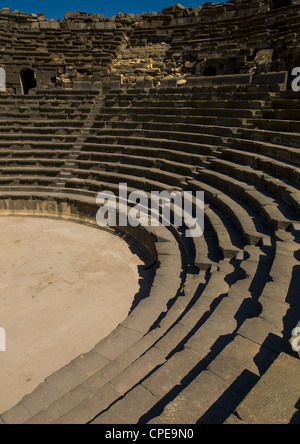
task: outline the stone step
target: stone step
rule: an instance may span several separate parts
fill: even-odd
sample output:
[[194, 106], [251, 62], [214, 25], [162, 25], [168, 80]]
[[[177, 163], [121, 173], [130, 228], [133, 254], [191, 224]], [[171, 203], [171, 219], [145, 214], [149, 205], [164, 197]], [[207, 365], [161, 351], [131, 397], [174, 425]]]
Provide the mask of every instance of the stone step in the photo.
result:
[[206, 134], [217, 135], [225, 137], [232, 137], [238, 129], [214, 125], [198, 125], [186, 124], [146, 122], [148, 123], [122, 122], [98, 122], [94, 124], [94, 128], [97, 128], [97, 133], [100, 134], [107, 131], [116, 132], [124, 130], [129, 133], [130, 131], [134, 130], [143, 132], [144, 131], [151, 133], [151, 132], [155, 132], [155, 134], [165, 133], [168, 131], [176, 132], [184, 134], [191, 133], [197, 135]]
[[110, 182], [118, 184], [121, 183], [128, 183], [128, 185], [134, 184], [140, 184], [141, 189], [145, 189], [148, 191], [153, 191], [162, 190], [164, 186], [166, 191], [171, 191], [183, 186], [188, 178], [174, 173], [164, 172], [158, 169], [148, 170], [141, 167], [137, 168], [123, 165], [125, 166], [117, 168], [112, 167], [110, 172], [107, 166], [107, 171], [89, 170], [87, 171], [74, 169], [72, 177], [72, 182], [81, 181], [95, 185], [97, 183], [101, 184], [103, 182]]
[[[43, 135], [49, 136], [51, 135], [66, 136], [76, 136], [80, 134], [82, 127], [76, 127], [75, 125], [69, 128], [65, 126], [57, 127], [23, 127], [11, 125], [9, 134], [13, 134], [17, 140], [19, 135], [32, 135], [35, 137], [38, 135], [44, 136]], [[8, 132], [8, 127], [2, 128], [0, 125], [0, 137], [4, 136], [4, 140]]]
[[[171, 174], [173, 173], [190, 177], [195, 175], [197, 171], [197, 166], [187, 165], [183, 163], [171, 161], [153, 157], [148, 159], [141, 156], [127, 156], [118, 154], [116, 155], [109, 154], [105, 155], [98, 155], [94, 161], [90, 160], [81, 160], [85, 157], [81, 154], [77, 161], [77, 169], [84, 170], [98, 170], [109, 171], [118, 170], [121, 164], [123, 166], [130, 165], [134, 173], [134, 164], [139, 170], [139, 167], [143, 167], [146, 175], [151, 174], [151, 170], [159, 168], [161, 170]], [[149, 173], [147, 172], [149, 168]]]
[[119, 188], [119, 183], [127, 183], [129, 188], [142, 190], [147, 192], [158, 191], [166, 191], [171, 193], [178, 188], [167, 183], [167, 177], [165, 182], [160, 182], [149, 179], [143, 179], [140, 177], [135, 177], [123, 174], [112, 173], [100, 174], [96, 180], [90, 179], [87, 177], [83, 178], [73, 177], [67, 181], [66, 186], [67, 190], [73, 189], [77, 194], [79, 189], [83, 191], [90, 191], [93, 195], [97, 195], [101, 191], [112, 191], [118, 194]]
[[0, 155], [0, 171], [12, 168], [24, 168], [29, 167], [40, 168], [38, 167], [59, 168], [65, 164], [64, 160], [58, 159], [37, 158], [31, 159], [18, 158], [10, 159], [5, 158], [5, 160], [3, 160]]
[[[219, 171], [223, 174], [225, 173], [243, 182], [246, 181], [256, 187], [262, 188], [269, 194], [270, 198], [274, 197], [282, 200], [285, 204], [280, 204], [278, 200], [278, 205], [283, 213], [286, 212], [286, 214], [291, 213], [286, 203], [295, 209], [298, 214], [300, 214], [300, 191], [299, 186], [294, 185], [292, 182], [284, 181], [280, 180], [277, 176], [273, 176], [265, 173], [265, 171], [254, 169], [250, 166], [243, 166], [221, 159], [213, 159], [211, 162], [211, 166], [215, 171]], [[298, 183], [298, 176], [295, 170], [292, 175], [295, 177]], [[265, 163], [268, 167], [272, 161], [270, 161]], [[297, 217], [296, 212], [295, 215], [290, 217]]]
[[47, 134], [36, 134], [36, 131], [35, 134], [25, 134], [21, 133], [17, 134], [8, 134], [10, 133], [1, 134], [1, 144], [5, 142], [6, 141], [10, 141], [14, 144], [20, 142], [26, 143], [37, 142], [41, 143], [45, 142], [52, 141], [55, 143], [56, 140], [58, 143], [62, 141], [67, 143], [74, 142], [76, 141], [76, 137], [72, 136], [64, 135], [50, 135], [46, 133]]
[[0, 141], [0, 151], [10, 149], [22, 150], [27, 151], [25, 150], [29, 149], [50, 150], [48, 151], [56, 150], [60, 150], [65, 151], [73, 147], [73, 143], [69, 143], [64, 141], [65, 137], [54, 136], [50, 139], [56, 138], [61, 140], [45, 141], [39, 141], [38, 136], [35, 141], [29, 139], [21, 141], [22, 140], [13, 140], [11, 141], [7, 140], [6, 142]]
[[156, 89], [151, 89], [149, 95], [144, 91], [139, 92], [137, 96], [137, 89], [127, 89], [124, 93], [121, 89], [119, 93], [114, 94], [111, 92], [107, 94], [106, 101], [116, 100], [121, 101], [128, 101], [147, 99], [148, 102], [156, 100], [158, 102], [171, 99], [173, 101], [186, 99], [187, 101], [192, 100], [196, 101], [217, 99], [218, 100], [223, 99], [227, 100], [240, 101], [246, 100], [247, 101], [263, 100], [268, 101], [272, 98], [272, 93], [265, 91], [239, 91], [239, 87], [233, 88], [229, 86], [229, 87], [221, 89], [220, 87], [211, 87], [211, 88], [203, 86], [204, 87], [183, 88], [185, 87], [180, 88], [168, 89], [160, 88], [158, 93]]
[[[114, 372], [116, 376], [117, 372], [123, 369], [126, 373], [126, 366], [132, 362], [138, 372], [144, 371], [142, 369], [146, 364], [146, 368], [153, 365], [154, 360], [155, 348], [149, 349], [149, 356], [147, 360], [141, 357], [139, 366], [136, 365], [134, 361], [134, 354], [138, 357], [141, 353], [142, 347], [149, 347], [151, 343], [151, 339], [145, 343], [144, 339], [140, 339], [140, 342], [138, 339], [137, 345], [132, 345], [132, 350], [130, 349], [129, 355], [127, 352], [122, 358], [122, 352], [118, 360], [119, 364], [118, 365], [117, 360], [113, 366], [113, 362], [109, 363], [106, 358], [107, 366], [100, 370], [94, 374], [90, 375], [88, 379], [80, 384], [77, 388], [72, 389], [66, 396], [63, 396], [62, 400], [59, 400], [51, 405], [47, 412], [42, 412], [35, 416], [29, 421], [33, 423], [38, 423], [42, 419], [47, 422], [52, 421], [57, 414], [62, 414], [62, 409], [67, 408], [66, 412], [71, 408], [72, 402], [79, 403], [78, 398], [82, 397], [84, 393], [87, 398], [90, 405], [90, 399], [91, 393], [94, 393], [97, 385], [100, 391], [101, 384], [101, 380], [105, 386], [105, 380], [109, 381], [110, 378], [114, 378]], [[86, 355], [86, 357], [89, 358], [84, 364], [84, 361], [76, 360], [72, 363], [72, 367], [76, 366], [75, 365], [83, 367], [83, 371], [87, 372], [87, 366], [91, 367], [91, 365], [99, 365], [98, 362], [101, 357], [99, 354], [101, 350], [104, 355], [109, 355], [110, 359], [114, 358], [110, 353], [111, 347], [108, 339], [102, 341], [103, 347], [97, 346], [97, 352], [95, 353], [96, 348], [93, 352]], [[42, 384], [41, 389], [36, 392], [36, 396], [44, 397], [42, 396], [47, 390], [51, 389], [51, 384], [58, 378], [62, 378], [67, 376], [66, 372], [67, 368], [62, 371], [58, 372], [55, 376], [54, 381], [51, 381], [52, 377], [47, 381], [48, 385]], [[23, 404], [29, 410], [36, 409], [37, 407], [36, 403], [31, 402], [30, 396], [27, 400], [24, 399]], [[173, 259], [175, 253], [179, 258], [179, 264], [181, 261], [181, 255], [178, 256], [178, 246], [177, 249], [177, 254], [172, 246], [175, 244], [170, 242], [171, 250], [171, 255]], [[161, 305], [162, 301], [158, 298], [155, 305], [159, 304]], [[175, 291], [175, 281], [174, 279], [172, 287]], [[165, 247], [163, 255], [168, 254]], [[54, 394], [50, 394], [52, 398], [56, 396], [55, 392]], [[48, 401], [44, 398], [41, 398], [42, 402]], [[119, 346], [119, 350], [122, 351], [123, 346]], [[69, 383], [74, 385], [74, 379]], [[155, 298], [153, 293], [153, 298], [152, 305]], [[74, 377], [78, 380], [78, 374]], [[178, 273], [182, 267], [179, 266]], [[66, 402], [68, 401], [69, 403], [68, 408]], [[162, 226], [163, 232], [166, 231]], [[163, 273], [161, 276], [162, 278], [163, 275], [168, 276]], [[132, 337], [132, 344], [134, 336], [131, 335]], [[164, 247], [167, 245], [164, 241]], [[172, 291], [169, 285], [169, 291]], [[122, 336], [125, 333], [120, 332]], [[122, 378], [121, 373], [119, 378], [123, 379]], [[4, 415], [4, 418], [7, 418], [7, 415]], [[60, 410], [58, 410], [58, 406], [60, 406]], [[126, 329], [124, 326], [122, 330]], [[130, 333], [131, 329], [127, 332]], [[180, 278], [178, 284], [178, 286], [180, 282]], [[102, 362], [103, 360], [103, 354], [102, 356]], [[113, 369], [115, 366], [115, 372]], [[127, 324], [129, 322], [126, 320]], [[74, 398], [72, 393], [74, 393]], [[75, 397], [75, 392], [77, 394]], [[18, 414], [18, 410], [16, 413]], [[162, 269], [163, 272], [163, 266]]]
[[241, 150], [264, 155], [268, 155], [274, 157], [275, 159], [282, 160], [297, 164], [300, 164], [300, 159], [299, 150], [296, 148], [287, 147], [280, 145], [265, 142], [242, 139], [236, 137], [233, 139], [229, 138], [227, 142], [228, 147]]
[[177, 100], [179, 101], [169, 99], [169, 100], [150, 101], [148, 97], [147, 101], [135, 99], [133, 101], [123, 100], [121, 95], [118, 101], [112, 100], [113, 101], [106, 100], [105, 103], [107, 107], [115, 106], [116, 104], [120, 107], [122, 107], [130, 105], [135, 108], [144, 107], [142, 108], [152, 107], [161, 108], [159, 107], [168, 108], [175, 108], [188, 107], [201, 109], [205, 108], [212, 109], [234, 109], [259, 110], [267, 105], [267, 102], [263, 100], [247, 100], [243, 101], [239, 100], [224, 100], [220, 99], [214, 100]]
[[239, 138], [243, 138], [247, 139], [260, 141], [262, 142], [273, 143], [277, 145], [282, 145], [294, 147], [296, 148], [299, 147], [300, 139], [300, 133], [271, 131], [259, 129], [247, 129], [242, 128], [237, 131], [237, 135]]
[[39, 118], [41, 119], [34, 121], [28, 121], [24, 119], [20, 120], [15, 119], [11, 120], [7, 119], [3, 121], [0, 121], [0, 127], [1, 131], [5, 131], [6, 127], [10, 127], [14, 131], [22, 130], [23, 131], [25, 130], [33, 132], [40, 128], [45, 131], [58, 131], [62, 129], [66, 129], [66, 131], [71, 130], [69, 131], [76, 129], [80, 131], [84, 124], [85, 119], [81, 118], [77, 120], [49, 120]]
[[[130, 398], [132, 392], [130, 389], [136, 385], [135, 381], [139, 381], [141, 379], [141, 367], [142, 362], [137, 361], [133, 364], [136, 368], [136, 371], [132, 371], [128, 368], [124, 374], [119, 376], [117, 379], [112, 379], [110, 383], [119, 393], [117, 400], [120, 398], [120, 394], [125, 394], [130, 390], [128, 394], [125, 396], [124, 400]], [[162, 356], [166, 356], [178, 341], [186, 336], [187, 336], [189, 329], [182, 326], [175, 326], [169, 333], [156, 343], [156, 354], [162, 353]], [[82, 402], [84, 403], [72, 409], [67, 415], [65, 415], [56, 422], [61, 423], [67, 423], [71, 421], [73, 423], [81, 423], [80, 415], [80, 411], [85, 410], [85, 406], [87, 406], [87, 402]], [[99, 407], [92, 401], [89, 405], [92, 409], [89, 413], [89, 417], [85, 415], [84, 422], [89, 418], [97, 416], [100, 412]], [[162, 359], [159, 365], [161, 369], [166, 359]], [[100, 415], [96, 422], [96, 423], [102, 422], [101, 416]], [[108, 416], [111, 417], [114, 409], [113, 407]], [[107, 421], [106, 415], [105, 413], [102, 421]], [[99, 398], [99, 393], [95, 394], [95, 399]], [[141, 416], [141, 411], [137, 413]], [[151, 373], [148, 368], [148, 374]], [[138, 362], [140, 366], [136, 366]], [[152, 373], [155, 375], [156, 372]], [[181, 367], [182, 363], [180, 363]]]
[[[166, 405], [163, 411], [159, 410], [157, 412], [153, 411], [152, 416], [148, 424], [152, 425], [165, 424], [222, 424], [228, 417], [234, 409], [242, 400], [246, 390], [250, 390], [259, 378], [259, 372], [260, 370], [252, 359], [253, 355], [259, 355], [259, 347], [255, 344], [240, 337], [233, 342], [233, 345], [229, 344], [227, 348], [213, 363], [210, 367], [205, 368], [205, 362], [203, 362], [204, 369], [201, 369], [200, 363], [195, 369], [196, 376], [192, 379], [192, 376], [183, 380], [177, 391], [177, 396], [170, 402]], [[238, 353], [239, 360], [236, 359]], [[227, 362], [231, 360], [231, 365]]]
[[86, 140], [86, 144], [109, 145], [135, 146], [157, 148], [161, 148], [173, 150], [184, 150], [187, 152], [198, 154], [202, 154], [201, 149], [201, 145], [204, 145], [207, 153], [207, 146], [210, 146], [211, 152], [216, 150], [221, 142], [223, 142], [222, 138], [217, 136], [204, 135], [191, 137], [192, 141], [186, 140], [190, 138], [183, 136], [178, 138], [178, 134], [174, 133], [173, 138], [171, 133], [170, 135], [171, 139], [155, 137], [130, 136], [94, 135], [89, 135]]
[[[218, 241], [219, 247], [221, 250], [225, 259], [231, 259], [236, 257], [241, 251], [239, 247], [234, 245], [232, 238], [236, 239], [236, 235], [233, 234], [234, 228], [232, 225], [229, 229], [228, 224], [229, 220], [222, 214], [222, 215], [214, 209], [211, 205], [205, 207], [205, 216], [214, 231]], [[241, 245], [238, 241], [238, 245], [241, 246]]]
[[148, 157], [158, 157], [169, 158], [176, 161], [182, 161], [196, 165], [201, 165], [204, 156], [212, 155], [213, 152], [216, 151], [216, 147], [212, 145], [202, 144], [198, 143], [196, 148], [194, 144], [185, 144], [174, 142], [169, 144], [165, 147], [152, 147], [124, 144], [111, 144], [101, 143], [101, 144], [85, 142], [82, 149], [83, 156], [86, 152], [93, 156], [102, 156], [102, 154], [109, 154], [136, 155]]
[[[50, 187], [55, 186], [56, 181], [55, 176], [51, 177], [52, 176], [46, 176], [42, 175], [29, 175], [21, 177], [22, 176], [12, 176], [14, 175], [0, 177], [0, 183], [3, 190], [10, 191], [14, 191], [21, 190], [29, 188], [33, 190], [33, 191], [37, 188]], [[58, 175], [56, 173], [56, 178]]]
[[224, 212], [232, 221], [236, 227], [243, 236], [247, 244], [256, 245], [261, 242], [265, 235], [265, 234], [258, 232], [253, 220], [253, 216], [249, 210], [249, 209], [246, 210], [244, 205], [239, 202], [237, 198], [234, 199], [220, 190], [199, 180], [189, 180], [188, 183], [190, 189], [196, 191], [205, 191], [205, 200], [214, 204]]
[[116, 114], [119, 116], [125, 114], [126, 116], [131, 115], [142, 115], [146, 114], [147, 116], [156, 115], [154, 116], [164, 115], [168, 115], [191, 116], [191, 117], [198, 116], [213, 116], [222, 117], [245, 118], [251, 118], [261, 114], [260, 109], [243, 109], [207, 107], [200, 108], [184, 106], [168, 107], [160, 107], [154, 106], [144, 107], [122, 107], [116, 106], [114, 107], [104, 107], [102, 111], [104, 115], [109, 114]]
[[[132, 417], [136, 418], [136, 422], [145, 423], [165, 406], [163, 413], [157, 420], [150, 421], [151, 424], [166, 422], [165, 411], [172, 411], [176, 419], [168, 417], [168, 423], [175, 423], [184, 421], [188, 423], [195, 423], [199, 418], [192, 420], [194, 409], [199, 416], [199, 406], [203, 406], [202, 400], [206, 393], [211, 395], [211, 387], [201, 383], [202, 375], [207, 374], [207, 367], [210, 358], [204, 356], [214, 348], [209, 345], [218, 339], [220, 333], [234, 327], [236, 321], [231, 322], [229, 312], [235, 313], [241, 303], [239, 291], [226, 296], [229, 286], [223, 281], [226, 275], [221, 272], [215, 272], [201, 296], [193, 307], [182, 319], [179, 323], [191, 329], [195, 324], [200, 328], [192, 330], [194, 334], [187, 340], [184, 351], [179, 350], [164, 364], [157, 370], [149, 375], [139, 386], [145, 388], [152, 396], [151, 401], [135, 416], [131, 400], [135, 398], [136, 387], [126, 394], [124, 398], [120, 399], [106, 411], [97, 416], [93, 423], [98, 424], [111, 423], [114, 419], [118, 422], [128, 424]], [[223, 351], [219, 350], [218, 354], [221, 359], [217, 358], [213, 360], [208, 369], [212, 366], [212, 372], [222, 372], [218, 381], [224, 380], [222, 385], [218, 384], [218, 390], [225, 391], [229, 385], [227, 381], [230, 377], [234, 381], [236, 374], [237, 378], [246, 361], [251, 370], [256, 369], [256, 381], [259, 376], [259, 371], [251, 361], [252, 357], [259, 352], [260, 347], [239, 337], [239, 341], [248, 345], [240, 344], [244, 360], [237, 358], [235, 368], [223, 367], [227, 359], [236, 355], [235, 347], [227, 346]], [[191, 384], [196, 391], [198, 399], [196, 408], [193, 404], [193, 409], [187, 409], [185, 415], [180, 408], [180, 416], [176, 415], [177, 408], [174, 408], [182, 393], [186, 391]], [[222, 295], [221, 301], [212, 308], [218, 294]], [[202, 346], [198, 346], [199, 337], [203, 337]], [[204, 314], [205, 321], [201, 322], [201, 313]], [[234, 400], [241, 399], [236, 392]], [[231, 404], [231, 410], [227, 410], [227, 415], [231, 412], [234, 404]], [[168, 401], [176, 396], [174, 403]], [[226, 320], [223, 326], [221, 319]], [[232, 388], [231, 396], [235, 393]], [[157, 347], [161, 347], [158, 342]], [[196, 377], [200, 372], [200, 377]]]
[[300, 133], [300, 122], [296, 120], [282, 120], [278, 119], [274, 120], [270, 119], [252, 119], [254, 120], [249, 120], [249, 122], [253, 128], [272, 131], [276, 132], [280, 132], [289, 133], [289, 132]]
[[110, 175], [117, 183], [119, 174], [120, 175], [120, 183], [124, 174], [124, 181], [126, 177], [131, 178], [143, 177], [143, 178], [164, 183], [171, 186], [177, 186], [184, 185], [191, 176], [191, 174], [188, 176], [168, 171], [164, 171], [159, 168], [147, 168], [143, 166], [134, 165], [134, 166], [121, 164], [117, 165], [107, 162], [107, 163], [99, 165], [94, 170], [91, 166], [89, 169], [73, 169], [73, 177], [84, 178], [101, 181]]
[[285, 208], [284, 203], [277, 199], [272, 195], [256, 186], [250, 185], [246, 182], [234, 179], [227, 175], [213, 171], [202, 169], [199, 174], [200, 181], [201, 179], [220, 188], [224, 188], [246, 202], [253, 206], [257, 210], [262, 213], [272, 228], [276, 230], [281, 229], [288, 229], [293, 223], [294, 219], [286, 217], [284, 209]]
[[139, 114], [131, 115], [128, 111], [128, 115], [123, 114], [119, 115], [114, 112], [111, 113], [107, 110], [106, 113], [100, 116], [96, 116], [96, 120], [95, 125], [99, 122], [100, 123], [113, 123], [117, 124], [117, 122], [125, 123], [126, 121], [129, 124], [153, 123], [182, 124], [185, 122], [192, 125], [210, 125], [236, 127], [240, 127], [246, 124], [247, 119], [241, 118], [214, 116], [204, 116], [174, 115], [167, 114], [156, 116], [150, 113], [146, 115]]
[[[139, 137], [145, 139], [147, 138], [152, 139], [160, 139], [182, 141], [190, 142], [195, 143], [205, 143], [213, 145], [222, 145], [225, 137], [217, 135], [218, 131], [213, 132], [206, 128], [206, 134], [203, 130], [203, 133], [184, 132], [167, 130], [133, 129], [111, 129], [106, 128], [102, 129], [92, 130], [89, 135], [88, 140], [89, 141], [97, 140], [97, 138], [102, 138], [106, 136], [113, 138], [120, 138], [124, 137], [130, 140], [130, 138], [135, 138]], [[229, 135], [232, 136], [232, 133]], [[226, 133], [226, 129], [224, 132]]]
[[300, 361], [286, 354], [281, 353], [274, 363], [243, 401], [235, 410], [234, 415], [230, 416], [227, 421], [228, 424], [242, 422], [248, 424], [299, 424], [299, 390], [300, 392], [299, 379], [294, 377], [300, 371]]
[[268, 156], [261, 155], [254, 153], [242, 151], [237, 150], [228, 148], [222, 149], [221, 147], [222, 154], [222, 158], [228, 161], [233, 162], [239, 165], [243, 165], [251, 167], [254, 169], [261, 170], [268, 173], [268, 174], [275, 175], [279, 178], [286, 179], [296, 184], [300, 184], [299, 179], [299, 168], [291, 163], [280, 161]]
[[[100, 387], [122, 371], [135, 360], [134, 356], [140, 357], [142, 347], [151, 348], [151, 340], [145, 342], [142, 338], [149, 328], [169, 302], [169, 299], [173, 300], [181, 281], [179, 275], [181, 271], [181, 255], [171, 233], [165, 228], [161, 226], [149, 230], [162, 239], [158, 241], [158, 247], [161, 241], [164, 245], [160, 269], [160, 273], [158, 277], [160, 285], [157, 287], [153, 286], [149, 297], [139, 305], [123, 323], [108, 337], [99, 343], [92, 352], [79, 357], [70, 364], [50, 377], [31, 395], [26, 396], [18, 406], [2, 416], [6, 422], [29, 421], [31, 416], [37, 417], [33, 422], [38, 422], [37, 414], [44, 416], [43, 409], [54, 403], [62, 397], [69, 402], [73, 392], [77, 394], [73, 402], [78, 402], [78, 396], [85, 392], [88, 399], [96, 386]], [[172, 285], [167, 284], [168, 275], [167, 271], [169, 266], [163, 259], [168, 256], [173, 259], [174, 278]], [[161, 286], [167, 285], [163, 300], [158, 290]], [[66, 408], [66, 403], [61, 402], [59, 408]], [[118, 343], [118, 350], [111, 345]], [[125, 350], [135, 347], [128, 354]], [[48, 420], [52, 415], [50, 407]], [[170, 249], [166, 248], [169, 243]], [[120, 357], [117, 363], [118, 356]]]

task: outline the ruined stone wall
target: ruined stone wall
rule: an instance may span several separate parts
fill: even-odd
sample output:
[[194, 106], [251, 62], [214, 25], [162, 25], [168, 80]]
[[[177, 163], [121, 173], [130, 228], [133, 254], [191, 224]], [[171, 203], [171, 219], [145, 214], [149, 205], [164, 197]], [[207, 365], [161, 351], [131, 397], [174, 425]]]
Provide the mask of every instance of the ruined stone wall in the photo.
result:
[[112, 18], [107, 18], [100, 14], [88, 14], [80, 12], [67, 12], [64, 19], [57, 20], [47, 20], [43, 13], [36, 15], [3, 9], [0, 13], [0, 65], [7, 70], [8, 92], [21, 93], [20, 76], [28, 67], [36, 72], [38, 89], [58, 86], [72, 89], [74, 80], [79, 79], [96, 81], [101, 80], [104, 84], [120, 79], [124, 83], [135, 83], [137, 79], [153, 80], [156, 85], [163, 79], [174, 77], [184, 84], [186, 76], [223, 74], [254, 73], [287, 70], [300, 64], [300, 0], [235, 0], [222, 4], [214, 4], [208, 3], [196, 8], [185, 8], [180, 5], [175, 5], [160, 12], [137, 15], [121, 13]]

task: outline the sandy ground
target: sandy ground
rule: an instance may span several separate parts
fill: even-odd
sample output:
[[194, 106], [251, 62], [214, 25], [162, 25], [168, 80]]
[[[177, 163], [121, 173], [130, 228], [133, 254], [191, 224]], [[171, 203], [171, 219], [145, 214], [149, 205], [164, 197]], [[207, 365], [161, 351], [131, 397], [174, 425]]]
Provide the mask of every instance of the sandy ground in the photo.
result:
[[126, 318], [132, 305], [135, 294], [139, 291], [138, 278], [138, 266], [142, 264], [141, 260], [131, 253], [125, 241], [107, 232], [68, 222], [45, 219], [2, 217], [0, 221], [0, 327], [5, 328], [7, 339], [7, 352], [0, 352], [0, 414], [12, 407], [49, 375], [61, 368], [82, 353], [90, 351], [98, 341], [105, 337], [121, 322]]

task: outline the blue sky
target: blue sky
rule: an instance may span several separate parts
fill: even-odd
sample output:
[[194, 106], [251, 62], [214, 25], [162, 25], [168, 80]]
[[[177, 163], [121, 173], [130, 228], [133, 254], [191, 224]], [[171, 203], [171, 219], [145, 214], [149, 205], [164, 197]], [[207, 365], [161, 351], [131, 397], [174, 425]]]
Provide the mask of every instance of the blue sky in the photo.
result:
[[[165, 8], [179, 1], [173, 0], [155, 0], [147, 1], [129, 0], [125, 1], [117, 0], [109, 0], [105, 2], [97, 0], [54, 0], [44, 3], [40, 0], [3, 0], [1, 7], [6, 7], [11, 8], [11, 11], [17, 9], [23, 12], [34, 13], [44, 12], [48, 19], [53, 18], [63, 18], [66, 11], [73, 11], [78, 10], [90, 13], [100, 13], [110, 17], [114, 15], [118, 12], [135, 13], [150, 12], [154, 11], [158, 12]], [[192, 7], [202, 5], [206, 0], [182, 0], [180, 3], [187, 7]]]

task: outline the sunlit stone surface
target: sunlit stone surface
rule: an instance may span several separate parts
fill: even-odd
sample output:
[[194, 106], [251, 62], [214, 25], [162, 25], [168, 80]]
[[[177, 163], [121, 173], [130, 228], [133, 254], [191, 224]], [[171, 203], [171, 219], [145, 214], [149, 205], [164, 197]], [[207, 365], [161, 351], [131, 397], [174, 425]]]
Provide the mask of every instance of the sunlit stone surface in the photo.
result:
[[2, 413], [13, 406], [47, 377], [81, 354], [90, 351], [98, 341], [107, 336], [128, 315], [135, 295], [139, 290], [138, 279], [138, 266], [143, 262], [131, 252], [126, 242], [107, 232], [73, 223], [47, 219], [4, 217], [0, 219], [0, 327], [5, 328], [7, 339], [7, 352], [0, 352], [0, 412]]

